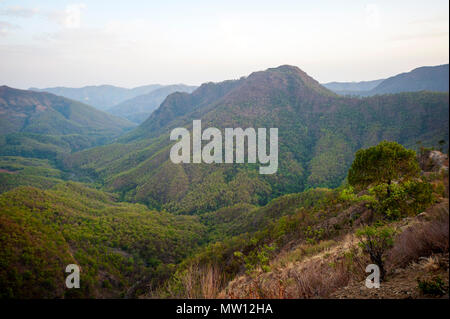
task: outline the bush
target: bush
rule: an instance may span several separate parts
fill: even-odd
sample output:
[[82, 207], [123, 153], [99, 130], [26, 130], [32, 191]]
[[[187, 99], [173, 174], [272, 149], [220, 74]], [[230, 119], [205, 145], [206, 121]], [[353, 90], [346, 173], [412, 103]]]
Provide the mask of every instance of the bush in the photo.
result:
[[380, 269], [380, 280], [383, 280], [386, 274], [384, 266], [384, 256], [387, 251], [393, 246], [394, 242], [395, 229], [388, 227], [383, 227], [367, 226], [362, 229], [357, 231], [356, 235], [360, 238], [360, 246], [364, 252], [368, 254], [372, 263], [376, 264]]
[[339, 193], [339, 199], [344, 202], [356, 203], [365, 202], [371, 203], [375, 201], [375, 200], [374, 196], [366, 194], [359, 196], [356, 194], [354, 188], [351, 186], [349, 186], [345, 188]]
[[413, 216], [421, 212], [434, 202], [433, 189], [431, 184], [423, 181], [408, 181], [403, 183], [389, 185], [384, 183], [371, 188], [369, 192], [376, 197], [377, 201], [372, 202], [371, 207], [377, 212], [392, 220], [396, 220], [406, 216]]
[[418, 278], [418, 287], [421, 292], [426, 295], [442, 296], [443, 295], [447, 292], [447, 290], [444, 282], [440, 276], [434, 276], [433, 278], [428, 280], [426, 279], [422, 280]]
[[243, 259], [244, 263], [245, 263], [246, 273], [250, 275], [260, 267], [265, 273], [271, 270], [269, 265], [270, 259], [276, 247], [275, 245], [268, 246], [267, 244], [263, 244], [265, 245], [258, 250], [253, 250], [245, 257], [240, 251], [235, 252], [234, 255], [239, 258]]

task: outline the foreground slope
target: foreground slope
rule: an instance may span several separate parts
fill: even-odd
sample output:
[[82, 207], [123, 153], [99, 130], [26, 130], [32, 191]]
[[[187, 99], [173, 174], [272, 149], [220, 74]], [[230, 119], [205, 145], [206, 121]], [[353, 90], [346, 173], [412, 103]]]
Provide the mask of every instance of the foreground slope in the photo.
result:
[[[210, 244], [201, 249], [178, 265], [176, 272], [158, 289], [154, 289], [146, 297], [201, 298], [282, 298], [424, 298], [448, 296], [449, 243], [448, 156], [440, 152], [422, 149], [418, 157], [422, 172], [411, 179], [403, 175], [392, 187], [392, 194], [380, 193], [380, 184], [373, 184], [357, 193], [348, 185], [335, 189], [316, 189], [297, 194], [290, 194], [277, 198], [264, 207], [251, 207], [247, 205], [237, 205], [206, 214], [201, 217], [213, 239]], [[381, 289], [366, 289], [366, 266], [374, 263], [384, 268], [386, 276], [381, 280]], [[379, 248], [381, 252], [381, 260], [373, 261]], [[394, 209], [398, 209], [398, 216], [388, 214]], [[367, 240], [371, 240], [371, 246], [362, 245]]]

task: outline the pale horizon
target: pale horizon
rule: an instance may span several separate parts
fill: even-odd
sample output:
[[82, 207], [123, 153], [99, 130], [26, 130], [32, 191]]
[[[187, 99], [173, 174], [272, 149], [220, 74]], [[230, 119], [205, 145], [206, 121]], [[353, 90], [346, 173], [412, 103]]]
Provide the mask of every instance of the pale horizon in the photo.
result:
[[449, 36], [448, 1], [372, 1], [346, 1], [339, 3], [332, 1], [320, 1], [313, 4], [300, 1], [231, 1], [219, 4], [204, 1], [152, 3], [148, 1], [128, 1], [124, 3], [112, 3], [105, 1], [20, 1], [0, 0], [0, 71], [2, 75], [0, 84], [22, 89], [53, 87], [80, 87], [96, 85], [111, 85], [129, 88], [152, 84], [174, 84], [199, 85], [206, 82], [217, 82], [246, 76], [253, 72], [288, 64], [296, 66], [321, 83], [370, 81], [385, 78], [420, 67], [448, 64]]

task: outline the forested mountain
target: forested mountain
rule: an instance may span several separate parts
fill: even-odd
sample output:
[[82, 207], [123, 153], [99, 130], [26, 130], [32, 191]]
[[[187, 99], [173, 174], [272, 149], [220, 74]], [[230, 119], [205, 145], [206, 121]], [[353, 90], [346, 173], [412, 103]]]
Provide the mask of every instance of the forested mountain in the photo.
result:
[[183, 92], [190, 93], [198, 87], [180, 84], [178, 85], [168, 85], [154, 90], [146, 94], [140, 95], [120, 103], [106, 110], [108, 113], [125, 118], [135, 123], [139, 124], [146, 120], [153, 111], [156, 110], [168, 95], [175, 92]]
[[162, 85], [156, 84], [148, 85], [129, 89], [110, 85], [88, 86], [79, 88], [59, 87], [46, 88], [42, 89], [34, 88], [30, 88], [30, 90], [42, 92], [48, 92], [84, 103], [91, 105], [101, 110], [105, 110], [124, 101], [140, 95], [146, 94], [154, 90], [162, 87]]
[[439, 92], [449, 92], [449, 65], [445, 63], [445, 65], [422, 67], [417, 68], [409, 72], [402, 73], [383, 80], [378, 80], [362, 82], [332, 82], [323, 84], [324, 86], [338, 94], [342, 95], [369, 96], [406, 92], [428, 91]]
[[[382, 231], [394, 242], [391, 229], [409, 229], [399, 235], [385, 259], [387, 274], [395, 279], [399, 258], [405, 270], [421, 274], [407, 265], [432, 256], [439, 265], [448, 257], [448, 156], [426, 147], [435, 146], [448, 151], [449, 93], [424, 91], [355, 98], [340, 96], [329, 90], [296, 67], [285, 65], [251, 74], [247, 77], [218, 83], [205, 83], [191, 93], [181, 92], [170, 94], [140, 126], [128, 132], [130, 123], [76, 101], [46, 93], [0, 88], [0, 194], [0, 298], [160, 297], [216, 298], [302, 298], [331, 296], [366, 273], [357, 266], [373, 263], [366, 251], [359, 249], [356, 237], [379, 232], [378, 228], [360, 228], [364, 225], [384, 225]], [[202, 119], [202, 128], [278, 128], [279, 144], [278, 173], [271, 175], [259, 175], [259, 164], [175, 164], [169, 159], [171, 130], [176, 127], [191, 128], [194, 119]], [[73, 262], [81, 267], [81, 289], [65, 289], [65, 267]], [[448, 274], [448, 268], [439, 266], [432, 271], [436, 274]], [[419, 151], [419, 162], [415, 152], [395, 143], [381, 140], [395, 141]]]
[[[118, 143], [88, 150], [67, 156], [65, 164], [71, 169], [81, 170], [93, 177], [102, 180], [108, 190], [121, 193], [124, 199], [145, 203], [152, 207], [183, 213], [200, 213], [239, 203], [264, 204], [270, 199], [286, 193], [298, 192], [313, 187], [335, 187], [340, 185], [345, 178], [354, 153], [358, 149], [376, 144], [382, 140], [392, 140], [413, 148], [419, 140], [424, 145], [436, 145], [441, 140], [448, 142], [448, 118], [449, 106], [448, 93], [417, 92], [378, 96], [363, 99], [342, 97], [330, 91], [296, 67], [282, 66], [253, 74], [238, 80], [204, 84], [192, 93], [176, 93], [169, 95], [157, 110], [135, 130], [120, 139]], [[216, 127], [222, 129], [226, 127], [277, 127], [279, 131], [279, 167], [276, 175], [259, 175], [257, 165], [235, 164], [195, 164], [174, 164], [169, 160], [170, 143], [168, 134], [172, 128], [181, 126], [191, 128], [193, 119], [201, 119], [203, 127]]]
[[78, 150], [110, 141], [134, 126], [132, 122], [100, 111], [86, 104], [48, 93], [14, 89], [3, 85], [0, 89], [0, 155], [26, 155], [32, 157], [40, 153], [38, 157], [48, 158], [58, 152]]
[[423, 67], [417, 68], [409, 72], [400, 74], [389, 78], [380, 83], [380, 84], [369, 92], [369, 95], [384, 94], [390, 93], [407, 92], [422, 91], [449, 92], [449, 64], [439, 66]]

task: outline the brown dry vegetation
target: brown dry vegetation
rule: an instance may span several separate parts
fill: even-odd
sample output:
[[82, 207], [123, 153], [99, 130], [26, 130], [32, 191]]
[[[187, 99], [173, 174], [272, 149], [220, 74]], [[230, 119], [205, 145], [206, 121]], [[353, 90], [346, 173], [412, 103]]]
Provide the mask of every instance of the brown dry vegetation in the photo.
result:
[[434, 254], [448, 252], [449, 246], [449, 204], [447, 198], [440, 203], [432, 207], [417, 217], [418, 221], [403, 231], [396, 240], [395, 246], [391, 250], [387, 258], [388, 267], [392, 270], [399, 267], [404, 267], [413, 261], [417, 261], [424, 256], [430, 256]]
[[[204, 266], [196, 265], [190, 265], [179, 277], [175, 287], [169, 285], [166, 291], [170, 291], [171, 297], [178, 298], [201, 299], [212, 299], [218, 297], [220, 290], [224, 283], [223, 275], [220, 269], [220, 267], [208, 265]], [[182, 296], [178, 291], [180, 286], [182, 289]]]
[[[252, 276], [244, 275], [233, 280], [221, 293], [221, 297], [232, 298], [381, 298], [400, 298], [423, 297], [417, 288], [417, 279], [439, 274], [444, 278], [448, 278], [449, 218], [448, 199], [444, 199], [439, 203], [433, 206], [424, 213], [414, 218], [407, 218], [393, 224], [399, 231], [394, 246], [387, 254], [388, 275], [386, 281], [381, 284], [385, 289], [369, 291], [364, 284], [365, 274], [365, 266], [370, 263], [368, 257], [362, 254], [357, 241], [353, 235], [349, 235], [337, 242], [332, 246], [325, 241], [312, 246], [302, 245], [292, 251], [293, 255], [299, 255], [299, 251], [313, 251], [318, 250], [322, 247], [327, 247], [310, 257], [287, 260], [288, 253], [284, 253], [272, 262], [273, 270], [267, 273], [261, 271]], [[445, 280], [448, 288], [448, 279]]]

